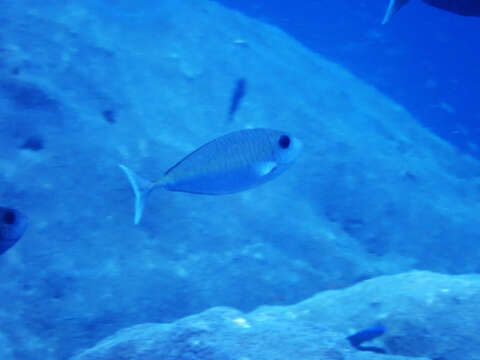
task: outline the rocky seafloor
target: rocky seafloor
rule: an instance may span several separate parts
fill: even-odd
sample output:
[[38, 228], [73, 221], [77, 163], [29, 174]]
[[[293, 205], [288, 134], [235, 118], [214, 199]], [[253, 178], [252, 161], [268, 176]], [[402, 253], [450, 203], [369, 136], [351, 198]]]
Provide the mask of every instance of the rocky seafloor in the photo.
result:
[[[92, 348], [76, 356], [71, 360], [201, 360], [245, 360], [249, 359], [282, 360], [296, 359], [309, 360], [383, 360], [429, 359], [434, 360], [461, 359], [480, 360], [480, 346], [478, 309], [480, 305], [480, 275], [453, 276], [443, 275], [427, 272], [410, 272], [397, 275], [380, 277], [360, 283], [347, 289], [322, 292], [302, 302], [291, 306], [261, 307], [250, 313], [243, 313], [231, 308], [218, 307], [168, 324], [145, 323], [124, 329], [107, 338]], [[377, 347], [383, 349], [385, 354], [354, 349], [346, 338], [353, 333], [375, 324], [382, 324], [386, 329], [385, 335], [375, 340]]]
[[[344, 288], [366, 279], [418, 269], [455, 274], [477, 272], [479, 261], [480, 166], [476, 160], [462, 154], [421, 126], [406, 110], [344, 69], [305, 48], [282, 31], [208, 1], [165, 0], [157, 4], [147, 1], [62, 3], [27, 0], [22, 2], [0, 2], [0, 145], [0, 205], [18, 208], [30, 217], [30, 226], [23, 238], [0, 258], [2, 306], [0, 313], [0, 340], [5, 360], [67, 359], [121, 329], [144, 323], [170, 323], [174, 325], [141, 325], [107, 341], [120, 344], [143, 327], [158, 334], [158, 338], [182, 336], [183, 325], [200, 320], [233, 335], [236, 328], [221, 316], [230, 313], [258, 324], [259, 305], [279, 305], [276, 311], [316, 295], [347, 294], [357, 287], [333, 293], [323, 291]], [[248, 127], [278, 128], [293, 133], [305, 143], [301, 158], [290, 170], [271, 183], [240, 194], [216, 197], [157, 191], [150, 195], [141, 225], [133, 226], [133, 195], [127, 180], [117, 166], [122, 162], [152, 180], [197, 146], [227, 132]], [[379, 313], [372, 310], [370, 321], [346, 322], [330, 329], [317, 321], [318, 331], [307, 336], [325, 335], [340, 356], [374, 358], [382, 355], [357, 353], [343, 340], [349, 331], [367, 326]], [[233, 89], [238, 78], [246, 79], [249, 88], [233, 122], [226, 119]], [[417, 351], [415, 346], [386, 346], [392, 354], [458, 359], [452, 356]], [[354, 297], [327, 312], [343, 312], [368, 300]], [[420, 332], [408, 339], [408, 328], [394, 327], [385, 335], [385, 342], [400, 328], [408, 340], [430, 338]], [[272, 329], [268, 342], [276, 344], [286, 333]], [[229, 350], [212, 342], [212, 356]], [[305, 352], [315, 353], [314, 345], [305, 339]], [[259, 343], [256, 333], [246, 334], [252, 343]], [[300, 322], [298, 331], [306, 334], [308, 326]], [[252, 348], [245, 346], [245, 358], [251, 357]], [[270, 320], [280, 327], [282, 321], [274, 317]], [[265, 327], [259, 325], [259, 332], [270, 333]], [[328, 344], [320, 342], [320, 354]], [[105, 342], [98, 351], [108, 351]], [[92, 356], [98, 347], [82, 356]]]

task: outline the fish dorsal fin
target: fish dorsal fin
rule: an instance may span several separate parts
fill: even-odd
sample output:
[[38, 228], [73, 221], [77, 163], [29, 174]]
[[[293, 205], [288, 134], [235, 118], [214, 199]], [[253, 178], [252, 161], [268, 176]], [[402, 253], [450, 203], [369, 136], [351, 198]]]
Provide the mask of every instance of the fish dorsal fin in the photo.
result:
[[260, 177], [262, 177], [269, 174], [274, 171], [277, 166], [277, 163], [272, 161], [267, 161], [263, 162], [260, 162], [256, 164], [255, 165], [255, 169]]
[[382, 21], [382, 24], [386, 24], [393, 16], [395, 13], [399, 11], [401, 7], [405, 5], [409, 0], [390, 0], [389, 3], [386, 13]]

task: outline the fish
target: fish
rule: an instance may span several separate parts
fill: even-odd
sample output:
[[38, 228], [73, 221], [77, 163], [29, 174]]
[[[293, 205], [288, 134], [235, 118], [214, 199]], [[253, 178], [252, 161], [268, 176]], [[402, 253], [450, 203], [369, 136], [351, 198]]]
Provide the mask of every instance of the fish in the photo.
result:
[[135, 203], [134, 224], [138, 224], [141, 220], [147, 196], [156, 188], [162, 188], [170, 191], [210, 195], [220, 195], [240, 192], [258, 186], [275, 178], [289, 168], [295, 161], [301, 152], [303, 146], [300, 140], [286, 132], [262, 128], [235, 131], [222, 136], [207, 143], [187, 155], [166, 171], [159, 180], [151, 181], [137, 174], [126, 166], [121, 164], [119, 166], [127, 176], [135, 196]]
[[[454, 13], [466, 16], [480, 16], [480, 1], [476, 0], [421, 0], [424, 2], [434, 7], [448, 11]], [[410, 0], [390, 0], [386, 13], [383, 19], [382, 24], [386, 24], [393, 16], [397, 12]]]
[[351, 335], [346, 338], [355, 349], [362, 351], [368, 351], [378, 353], [387, 353], [384, 349], [378, 347], [370, 346], [363, 346], [362, 344], [365, 342], [370, 341], [382, 335], [386, 332], [386, 327], [380, 324], [368, 328], [360, 331]]
[[229, 111], [228, 116], [228, 121], [231, 122], [234, 120], [234, 116], [238, 109], [242, 100], [246, 94], [246, 90], [247, 84], [246, 80], [247, 79], [241, 78], [236, 81], [236, 83], [235, 88], [231, 98]]
[[26, 230], [28, 226], [28, 219], [26, 215], [19, 211], [11, 208], [4, 207], [0, 207], [0, 254], [4, 253], [9, 249], [22, 237]]

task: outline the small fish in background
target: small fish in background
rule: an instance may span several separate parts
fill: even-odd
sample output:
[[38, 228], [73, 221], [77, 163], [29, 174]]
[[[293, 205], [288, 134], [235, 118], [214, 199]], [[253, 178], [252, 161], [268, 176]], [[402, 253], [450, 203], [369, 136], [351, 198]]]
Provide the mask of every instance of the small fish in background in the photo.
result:
[[116, 122], [116, 113], [114, 110], [110, 109], [105, 109], [107, 110], [102, 111], [102, 115], [105, 121], [111, 124], [117, 123]]
[[346, 338], [355, 349], [362, 351], [368, 351], [378, 353], [387, 353], [384, 349], [378, 347], [370, 346], [361, 346], [365, 342], [370, 341], [382, 335], [386, 332], [386, 328], [382, 325], [375, 325], [375, 326], [362, 330]]
[[246, 94], [247, 81], [243, 78], [241, 78], [236, 81], [234, 92], [232, 94], [228, 116], [228, 121], [233, 123], [235, 114], [236, 113], [240, 105], [241, 101], [244, 97]]
[[[480, 0], [424, 0], [422, 1], [434, 7], [458, 14], [466, 16], [480, 16]], [[410, 0], [390, 0], [388, 6], [387, 11], [381, 24], [386, 24], [393, 16], [397, 12]]]
[[141, 218], [147, 196], [156, 188], [163, 188], [170, 191], [175, 191], [200, 194], [218, 195], [238, 192], [252, 188], [271, 180], [286, 170], [298, 157], [302, 148], [301, 141], [285, 132], [260, 128], [236, 131], [220, 137], [202, 146], [185, 157], [167, 171], [162, 178], [156, 181], [150, 181], [136, 174], [124, 165], [118, 165], [126, 174], [132, 186], [135, 196], [135, 210], [134, 223], [138, 224]]
[[28, 218], [22, 213], [14, 209], [4, 207], [0, 207], [0, 254], [2, 254], [14, 245], [23, 235], [27, 228], [28, 224]]

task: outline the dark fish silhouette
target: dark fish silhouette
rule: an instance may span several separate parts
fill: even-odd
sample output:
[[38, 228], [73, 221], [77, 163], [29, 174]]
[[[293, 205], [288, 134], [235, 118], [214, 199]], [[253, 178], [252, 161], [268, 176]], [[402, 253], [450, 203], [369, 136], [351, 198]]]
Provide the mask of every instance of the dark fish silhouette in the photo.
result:
[[387, 353], [384, 349], [378, 347], [370, 346], [361, 346], [365, 342], [370, 341], [384, 334], [387, 329], [382, 325], [377, 325], [372, 327], [362, 330], [348, 337], [347, 338], [351, 345], [357, 349], [361, 351], [368, 351], [378, 353]]
[[234, 120], [234, 116], [240, 105], [241, 101], [246, 94], [246, 88], [247, 84], [246, 79], [242, 78], [241, 78], [236, 81], [236, 85], [233, 93], [231, 98], [229, 111], [228, 116], [228, 121], [230, 122]]
[[15, 244], [23, 235], [28, 225], [28, 218], [22, 213], [14, 209], [2, 207], [0, 207], [0, 254], [2, 254]]
[[[447, 11], [466, 16], [480, 16], [480, 0], [421, 0], [430, 5]], [[399, 11], [401, 7], [405, 5], [409, 0], [390, 0], [388, 6], [387, 11], [382, 22], [384, 24], [388, 22], [392, 18], [395, 13]]]

